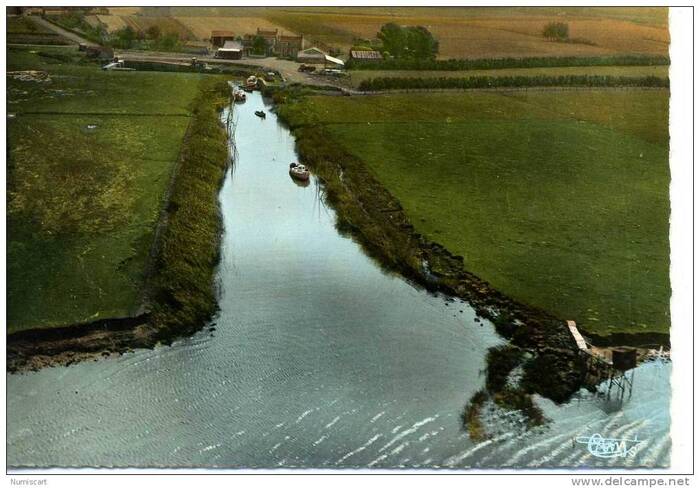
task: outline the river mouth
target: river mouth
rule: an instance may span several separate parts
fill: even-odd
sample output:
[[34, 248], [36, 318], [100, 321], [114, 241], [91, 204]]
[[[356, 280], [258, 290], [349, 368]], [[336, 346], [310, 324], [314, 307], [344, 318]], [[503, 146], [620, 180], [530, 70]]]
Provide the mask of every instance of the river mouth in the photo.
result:
[[[490, 419], [495, 437], [476, 445], [462, 426], [462, 412], [470, 397], [484, 386], [485, 355], [489, 348], [504, 343], [487, 321], [478, 320], [470, 305], [418, 289], [400, 277], [381, 269], [353, 240], [337, 233], [335, 212], [324, 204], [322, 186], [313, 175], [308, 186], [298, 185], [288, 174], [289, 163], [297, 161], [294, 139], [256, 91], [245, 103], [233, 105], [237, 156], [219, 195], [224, 228], [217, 280], [220, 310], [210, 327], [169, 347], [159, 347], [101, 361], [8, 376], [8, 466], [47, 466], [277, 468], [411, 468], [645, 466], [668, 465], [670, 449], [668, 409], [670, 365], [650, 362], [638, 368], [634, 396], [622, 409], [609, 412], [597, 397], [585, 394], [562, 407], [538, 400], [552, 423], [530, 432], [519, 429], [517, 415], [494, 411]], [[598, 459], [571, 439], [596, 433], [637, 437], [645, 443], [635, 457]], [[265, 110], [265, 120], [254, 115], [255, 110]]]

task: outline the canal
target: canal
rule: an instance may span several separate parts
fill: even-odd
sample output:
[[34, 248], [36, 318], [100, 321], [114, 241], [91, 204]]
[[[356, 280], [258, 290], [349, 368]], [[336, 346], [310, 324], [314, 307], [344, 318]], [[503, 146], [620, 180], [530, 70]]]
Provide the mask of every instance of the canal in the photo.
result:
[[[670, 462], [669, 411], [670, 363], [648, 362], [636, 370], [633, 398], [619, 410], [586, 392], [562, 407], [537, 399], [551, 423], [533, 431], [525, 430], [518, 412], [487, 412], [491, 440], [473, 444], [462, 427], [461, 415], [471, 395], [484, 386], [485, 353], [491, 347], [503, 343], [489, 322], [477, 321], [470, 305], [429, 293], [380, 268], [353, 239], [340, 235], [335, 227], [335, 212], [324, 203], [322, 187], [314, 177], [306, 187], [288, 177], [288, 164], [296, 160], [294, 137], [277, 119], [257, 92], [233, 109], [237, 156], [220, 193], [224, 230], [217, 281], [221, 309], [210, 327], [175, 344], [97, 361], [7, 376], [7, 454], [10, 467], [48, 466], [273, 468], [277, 467], [356, 468], [663, 466]], [[573, 438], [597, 433], [607, 437], [638, 438], [638, 450], [627, 457], [599, 459]], [[266, 110], [266, 120], [254, 116], [255, 110]]]

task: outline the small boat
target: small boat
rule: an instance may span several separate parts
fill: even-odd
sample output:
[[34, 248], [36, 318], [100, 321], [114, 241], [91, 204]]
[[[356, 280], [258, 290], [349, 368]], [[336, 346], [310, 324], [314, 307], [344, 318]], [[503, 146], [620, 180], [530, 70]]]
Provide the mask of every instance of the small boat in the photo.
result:
[[289, 173], [291, 177], [303, 181], [308, 181], [310, 174], [308, 170], [304, 165], [296, 163], [291, 163], [290, 166]]
[[255, 115], [261, 118], [266, 118], [266, 115], [264, 111], [260, 110], [256, 111], [255, 110]]
[[246, 97], [246, 93], [243, 90], [239, 89], [237, 89], [234, 93], [234, 101], [246, 101], [247, 95]]
[[248, 77], [246, 81], [245, 88], [247, 88], [252, 91], [252, 90], [256, 88], [258, 84], [258, 80], [256, 76], [252, 75], [253, 76]]

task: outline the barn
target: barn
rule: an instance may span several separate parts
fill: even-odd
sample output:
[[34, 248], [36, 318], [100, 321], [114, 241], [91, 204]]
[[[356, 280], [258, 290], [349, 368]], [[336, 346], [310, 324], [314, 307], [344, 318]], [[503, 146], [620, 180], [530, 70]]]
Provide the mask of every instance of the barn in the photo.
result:
[[384, 58], [380, 52], [373, 50], [350, 50], [350, 59], [354, 62], [377, 62], [382, 60]]
[[326, 62], [326, 58], [327, 54], [316, 47], [312, 47], [301, 51], [297, 55], [297, 61], [308, 64], [323, 64]]

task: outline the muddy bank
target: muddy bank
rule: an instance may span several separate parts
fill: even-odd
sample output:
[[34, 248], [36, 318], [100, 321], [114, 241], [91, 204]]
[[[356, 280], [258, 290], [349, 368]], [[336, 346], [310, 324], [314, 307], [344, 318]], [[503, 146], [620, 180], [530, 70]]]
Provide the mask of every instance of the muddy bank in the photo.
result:
[[227, 134], [220, 121], [220, 110], [230, 102], [230, 89], [226, 81], [207, 77], [202, 80], [199, 94], [192, 105], [192, 118], [183, 141], [178, 160], [175, 164], [159, 220], [154, 231], [153, 241], [144, 273], [143, 303], [134, 317], [110, 318], [89, 323], [48, 329], [34, 329], [8, 334], [7, 370], [13, 372], [57, 365], [64, 365], [113, 353], [122, 353], [134, 348], [150, 348], [159, 343], [167, 343], [201, 329], [218, 309], [213, 275], [219, 258], [221, 218], [218, 202], [218, 193], [229, 164]]
[[157, 342], [157, 330], [150, 325], [147, 313], [134, 317], [105, 319], [83, 324], [47, 329], [33, 329], [10, 334], [7, 338], [7, 371], [12, 372], [35, 370], [48, 366], [68, 365], [80, 361], [94, 359], [116, 353], [123, 353], [135, 348], [152, 348]]

